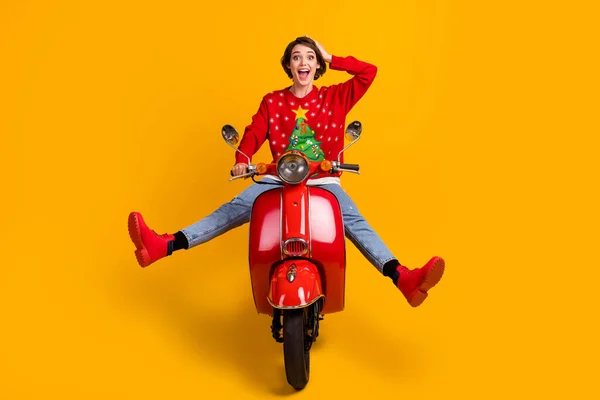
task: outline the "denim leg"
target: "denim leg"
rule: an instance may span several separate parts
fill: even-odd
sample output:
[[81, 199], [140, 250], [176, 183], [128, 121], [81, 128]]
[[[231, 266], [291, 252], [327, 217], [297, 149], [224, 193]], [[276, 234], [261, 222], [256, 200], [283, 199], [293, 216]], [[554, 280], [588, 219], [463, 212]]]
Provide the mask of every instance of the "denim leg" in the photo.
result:
[[373, 265], [382, 273], [385, 263], [395, 258], [389, 249], [360, 213], [356, 206], [349, 196], [340, 185], [334, 184], [326, 184], [318, 186], [333, 193], [339, 201], [342, 211], [342, 215], [344, 222], [346, 236]]
[[243, 191], [229, 202], [224, 204], [212, 213], [199, 221], [181, 230], [187, 239], [189, 244], [188, 249], [208, 241], [248, 222], [250, 217], [252, 206], [257, 197], [264, 192], [280, 186], [277, 182], [269, 179], [263, 179], [262, 182], [275, 183], [277, 185], [254, 183]]

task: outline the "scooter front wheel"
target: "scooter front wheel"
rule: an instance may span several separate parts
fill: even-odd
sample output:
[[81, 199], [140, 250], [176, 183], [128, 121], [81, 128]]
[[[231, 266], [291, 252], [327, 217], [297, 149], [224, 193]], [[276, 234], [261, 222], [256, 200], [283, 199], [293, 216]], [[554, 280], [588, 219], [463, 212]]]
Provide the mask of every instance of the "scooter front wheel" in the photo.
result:
[[283, 314], [283, 342], [285, 369], [288, 383], [297, 390], [303, 389], [308, 384], [310, 368], [310, 358], [308, 342], [309, 338], [307, 333], [308, 311], [306, 308], [285, 310]]

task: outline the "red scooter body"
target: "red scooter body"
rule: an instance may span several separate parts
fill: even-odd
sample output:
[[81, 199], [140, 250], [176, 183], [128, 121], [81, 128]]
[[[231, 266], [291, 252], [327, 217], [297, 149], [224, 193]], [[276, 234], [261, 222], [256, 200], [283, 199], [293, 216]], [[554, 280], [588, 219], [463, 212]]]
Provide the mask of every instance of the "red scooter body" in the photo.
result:
[[333, 194], [321, 188], [306, 186], [304, 182], [296, 185], [284, 184], [283, 188], [277, 187], [260, 195], [253, 206], [250, 222], [249, 253], [249, 262], [254, 300], [258, 313], [273, 316], [273, 308], [286, 309], [307, 307], [324, 296], [323, 314], [342, 311], [344, 307], [345, 279], [345, 248], [344, 229], [340, 206]]
[[[330, 191], [314, 186], [307, 186], [308, 177], [325, 176], [343, 171], [358, 173], [358, 164], [343, 164], [338, 161], [324, 160], [320, 162], [311, 162], [306, 155], [295, 150], [290, 150], [279, 157], [277, 163], [250, 165], [250, 157], [235, 149], [248, 158], [248, 172], [231, 179], [260, 175], [278, 175], [284, 186], [277, 185], [257, 197], [253, 205], [249, 227], [249, 263], [254, 302], [258, 313], [272, 316], [271, 332], [276, 341], [283, 343], [284, 363], [288, 383], [297, 390], [304, 388], [309, 381], [310, 349], [319, 334], [319, 322], [324, 315], [344, 310], [345, 290], [345, 234], [341, 210], [338, 200]], [[222, 132], [223, 137], [231, 147], [238, 143], [239, 135], [233, 126], [225, 125]], [[356, 120], [347, 127], [346, 134], [353, 138], [353, 144], [359, 137], [363, 126]]]

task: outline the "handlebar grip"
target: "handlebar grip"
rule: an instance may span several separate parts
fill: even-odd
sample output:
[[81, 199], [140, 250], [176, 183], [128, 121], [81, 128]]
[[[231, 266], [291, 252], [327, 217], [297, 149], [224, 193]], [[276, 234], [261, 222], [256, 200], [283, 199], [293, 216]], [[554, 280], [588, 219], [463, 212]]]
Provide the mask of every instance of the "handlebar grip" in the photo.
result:
[[350, 170], [358, 172], [359, 170], [359, 165], [357, 164], [339, 164], [338, 168], [343, 169]]

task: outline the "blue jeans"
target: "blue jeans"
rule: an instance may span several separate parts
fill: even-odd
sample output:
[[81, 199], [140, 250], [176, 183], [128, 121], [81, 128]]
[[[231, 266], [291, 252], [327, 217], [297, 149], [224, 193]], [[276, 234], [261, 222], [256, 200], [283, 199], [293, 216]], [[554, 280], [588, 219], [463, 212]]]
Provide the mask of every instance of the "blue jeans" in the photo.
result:
[[[254, 183], [229, 202], [222, 205], [210, 215], [182, 230], [189, 243], [190, 248], [206, 242], [235, 228], [249, 222], [252, 206], [257, 197], [264, 192], [275, 187], [271, 184], [258, 184]], [[373, 265], [382, 273], [384, 264], [395, 258], [387, 247], [362, 216], [354, 203], [340, 185], [334, 184], [324, 184], [317, 186], [333, 193], [340, 203], [346, 236]], [[261, 181], [281, 185], [276, 181], [266, 178]]]

